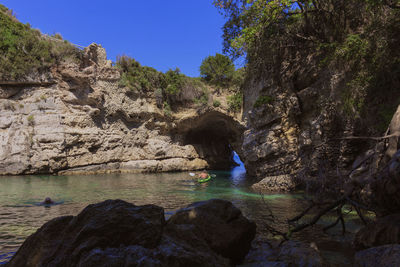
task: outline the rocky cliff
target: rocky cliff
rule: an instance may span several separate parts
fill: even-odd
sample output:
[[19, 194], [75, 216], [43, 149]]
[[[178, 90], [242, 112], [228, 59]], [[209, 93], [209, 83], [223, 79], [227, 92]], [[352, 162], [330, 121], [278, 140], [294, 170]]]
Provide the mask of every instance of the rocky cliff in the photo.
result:
[[332, 181], [337, 180], [338, 170], [346, 176], [352, 169], [354, 160], [361, 154], [376, 146], [376, 139], [367, 138], [384, 136], [394, 113], [400, 102], [400, 85], [398, 73], [399, 63], [399, 51], [395, 48], [399, 43], [399, 29], [398, 9], [384, 5], [371, 7], [363, 1], [350, 1], [342, 2], [320, 1], [316, 7], [311, 5], [309, 14], [307, 8], [301, 10], [302, 15], [295, 19], [280, 20], [258, 29], [256, 41], [248, 52], [247, 80], [244, 85], [244, 120], [247, 126], [244, 136], [243, 148], [245, 163], [250, 173], [267, 181], [276, 180], [289, 188], [299, 181], [308, 180], [312, 186], [312, 177], [325, 177]]
[[120, 85], [120, 72], [107, 60], [105, 50], [100, 46], [93, 44], [84, 50], [81, 61], [54, 65], [51, 71], [23, 82], [2, 82], [0, 88], [0, 175], [45, 173], [66, 174], [121, 172], [152, 172], [202, 169], [207, 167], [224, 168], [232, 165], [232, 146], [240, 150], [242, 123], [222, 107], [185, 108], [171, 115], [166, 115], [157, 105], [153, 91], [145, 95], [140, 95]]
[[[337, 176], [337, 170], [346, 173], [350, 172], [358, 155], [376, 146], [376, 141], [367, 137], [385, 135], [385, 130], [377, 130], [377, 117], [373, 123], [372, 116], [365, 118], [349, 115], [342, 111], [343, 103], [341, 98], [349, 76], [344, 72], [337, 70], [322, 70], [312, 66], [318, 66], [317, 60], [310, 57], [310, 61], [305, 68], [301, 62], [291, 62], [291, 67], [299, 69], [292, 71], [288, 71], [289, 77], [283, 76], [278, 84], [273, 74], [265, 73], [260, 76], [252, 76], [246, 84], [244, 92], [244, 116], [247, 126], [244, 136], [243, 149], [245, 162], [248, 172], [261, 179], [265, 178], [269, 181], [276, 179], [284, 186], [280, 189], [291, 189], [306, 176], [310, 177], [325, 176]], [[390, 95], [380, 96], [387, 99], [386, 106], [392, 109], [399, 104], [400, 95], [398, 91]], [[266, 96], [270, 100], [258, 106], [256, 102]], [[301, 78], [293, 79], [294, 72], [301, 72]], [[377, 109], [371, 105], [371, 112]], [[384, 123], [386, 131], [389, 125]], [[396, 137], [390, 142], [396, 142]], [[357, 136], [366, 138], [353, 138]]]

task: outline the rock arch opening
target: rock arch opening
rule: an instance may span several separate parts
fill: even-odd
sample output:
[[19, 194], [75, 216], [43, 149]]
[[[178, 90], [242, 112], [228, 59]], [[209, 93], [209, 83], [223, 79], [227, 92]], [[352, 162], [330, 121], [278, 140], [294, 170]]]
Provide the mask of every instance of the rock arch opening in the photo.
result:
[[177, 128], [180, 133], [181, 140], [184, 145], [192, 145], [196, 150], [200, 157], [208, 163], [210, 169], [227, 169], [238, 165], [234, 159], [234, 152], [241, 154], [241, 147], [244, 128], [240, 121], [227, 114], [213, 110], [184, 120], [179, 123]]

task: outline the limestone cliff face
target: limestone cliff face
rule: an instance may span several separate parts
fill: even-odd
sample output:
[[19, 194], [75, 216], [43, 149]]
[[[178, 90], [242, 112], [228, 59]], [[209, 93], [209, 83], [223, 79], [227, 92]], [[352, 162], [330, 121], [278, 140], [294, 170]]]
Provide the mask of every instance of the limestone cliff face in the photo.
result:
[[[31, 82], [0, 85], [0, 175], [44, 173], [67, 174], [117, 172], [146, 172], [203, 169], [215, 163], [211, 158], [221, 158], [221, 151], [214, 151], [197, 140], [187, 140], [187, 133], [197, 128], [207, 128], [206, 124], [201, 122], [202, 116], [208, 116], [221, 128], [229, 127], [232, 141], [240, 139], [242, 128], [241, 123], [222, 109], [209, 108], [201, 111], [189, 110], [169, 118], [157, 107], [154, 95], [139, 95], [125, 88], [119, 86], [120, 73], [106, 59], [105, 50], [100, 46], [93, 44], [84, 51], [84, 58], [80, 65], [73, 63], [59, 65], [41, 80], [37, 79]], [[231, 151], [224, 151], [225, 162], [230, 156]]]
[[[272, 180], [277, 180], [282, 186], [281, 190], [289, 190], [294, 187], [297, 179], [302, 180], [306, 177], [311, 177], [336, 175], [337, 170], [351, 170], [352, 164], [358, 155], [377, 143], [367, 139], [351, 139], [350, 136], [379, 136], [385, 134], [376, 130], [376, 118], [372, 117], [375, 109], [374, 105], [368, 106], [370, 117], [363, 118], [349, 115], [343, 111], [343, 95], [351, 74], [346, 69], [322, 67], [318, 64], [319, 60], [317, 55], [310, 53], [306, 56], [297, 58], [281, 64], [272, 71], [262, 70], [250, 74], [244, 88], [244, 118], [247, 128], [244, 133], [243, 144], [243, 155], [248, 173], [265, 180], [265, 187], [277, 187], [270, 184]], [[396, 105], [399, 95], [397, 91], [396, 95], [386, 95], [385, 105]]]

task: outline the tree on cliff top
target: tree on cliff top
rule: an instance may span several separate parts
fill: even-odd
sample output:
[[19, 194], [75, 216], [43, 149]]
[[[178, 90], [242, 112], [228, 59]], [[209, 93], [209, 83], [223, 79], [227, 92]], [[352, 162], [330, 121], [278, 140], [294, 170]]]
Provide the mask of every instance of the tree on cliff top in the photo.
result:
[[219, 86], [226, 87], [230, 84], [234, 76], [235, 72], [235, 67], [230, 58], [217, 52], [215, 56], [209, 56], [204, 59], [201, 64], [200, 69], [200, 73], [201, 77], [205, 79], [208, 83]]

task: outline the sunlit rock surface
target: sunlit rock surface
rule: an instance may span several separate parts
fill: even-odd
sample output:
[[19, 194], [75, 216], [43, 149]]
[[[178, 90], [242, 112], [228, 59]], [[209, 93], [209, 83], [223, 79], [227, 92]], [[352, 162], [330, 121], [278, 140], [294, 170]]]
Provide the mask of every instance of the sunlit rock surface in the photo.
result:
[[231, 142], [239, 151], [243, 127], [239, 121], [222, 108], [209, 108], [198, 113], [195, 108], [189, 108], [167, 117], [157, 105], [154, 91], [141, 94], [119, 85], [120, 73], [106, 58], [105, 49], [98, 45], [93, 44], [85, 49], [82, 64], [66, 63], [56, 66], [39, 87], [28, 84], [15, 86], [7, 85], [0, 86], [0, 175], [34, 174], [41, 173], [64, 174], [82, 174], [124, 172], [150, 172], [196, 170], [209, 167], [228, 168], [233, 165]]
[[252, 189], [257, 192], [261, 193], [276, 192], [286, 192], [294, 190], [296, 187], [296, 185], [290, 175], [280, 175], [276, 176], [269, 176], [263, 179], [259, 182], [252, 185]]

